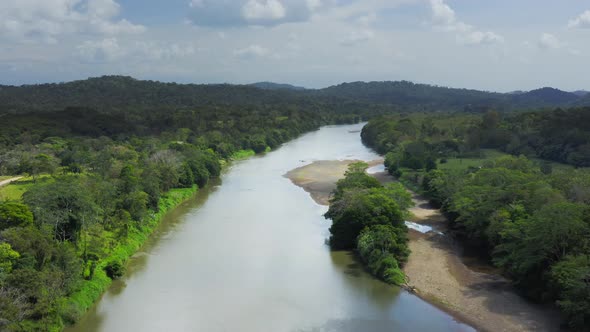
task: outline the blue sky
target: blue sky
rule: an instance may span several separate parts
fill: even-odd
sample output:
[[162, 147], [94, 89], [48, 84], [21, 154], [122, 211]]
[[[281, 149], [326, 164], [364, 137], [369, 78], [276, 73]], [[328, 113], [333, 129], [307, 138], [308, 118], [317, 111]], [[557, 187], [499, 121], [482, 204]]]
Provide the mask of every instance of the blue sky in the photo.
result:
[[129, 75], [142, 79], [202, 83], [247, 83], [259, 81], [285, 82], [310, 87], [322, 87], [346, 81], [397, 80], [497, 91], [527, 90], [550, 85], [567, 90], [590, 89], [590, 0], [494, 0], [147, 0], [0, 0], [0, 84], [23, 84], [66, 81], [109, 74]]

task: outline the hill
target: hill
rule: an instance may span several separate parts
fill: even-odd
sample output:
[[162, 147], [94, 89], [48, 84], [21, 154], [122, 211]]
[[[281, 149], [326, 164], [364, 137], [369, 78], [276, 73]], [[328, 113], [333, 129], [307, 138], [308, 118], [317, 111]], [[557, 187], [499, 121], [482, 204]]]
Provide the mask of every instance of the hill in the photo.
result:
[[306, 88], [289, 84], [285, 84], [269, 82], [256, 82], [249, 85], [262, 89], [269, 90], [292, 90], [299, 91], [306, 90]]
[[570, 92], [580, 97], [582, 97], [588, 95], [590, 92], [590, 91], [582, 90], [577, 90], [572, 92]]
[[69, 107], [94, 109], [100, 112], [139, 110], [172, 110], [219, 106], [234, 106], [238, 107], [261, 106], [287, 107], [295, 105], [311, 110], [328, 109], [341, 113], [352, 113], [370, 115], [393, 111], [451, 111], [484, 112], [491, 109], [502, 111], [525, 109], [548, 108], [590, 105], [590, 95], [582, 96], [552, 88], [543, 88], [527, 92], [511, 93], [501, 93], [418, 84], [406, 81], [362, 82], [344, 83], [322, 89], [307, 89], [287, 84], [261, 82], [248, 85], [214, 84], [182, 84], [140, 80], [125, 76], [105, 76], [63, 83], [15, 86], [0, 86], [0, 113], [48, 112], [64, 110]]
[[316, 95], [344, 98], [383, 104], [394, 104], [399, 106], [408, 107], [414, 110], [440, 110], [444, 111], [453, 110], [469, 110], [481, 108], [505, 108], [505, 98], [503, 94], [475, 90], [451, 88], [422, 84], [417, 84], [407, 81], [386, 81], [382, 82], [360, 82], [344, 83], [315, 91]]
[[511, 96], [511, 100], [513, 104], [523, 107], [528, 107], [532, 106], [537, 107], [550, 107], [570, 105], [580, 99], [580, 96], [576, 95], [576, 94], [549, 87], [543, 87], [543, 88], [532, 90], [528, 92]]
[[67, 107], [89, 107], [100, 111], [133, 108], [151, 109], [156, 108], [185, 108], [212, 105], [253, 105], [295, 102], [299, 97], [291, 94], [287, 91], [272, 91], [245, 85], [213, 84], [209, 85], [166, 83], [154, 81], [139, 80], [125, 76], [104, 76], [65, 83], [15, 86], [0, 86], [0, 110], [15, 113], [26, 111], [50, 111], [61, 110]]

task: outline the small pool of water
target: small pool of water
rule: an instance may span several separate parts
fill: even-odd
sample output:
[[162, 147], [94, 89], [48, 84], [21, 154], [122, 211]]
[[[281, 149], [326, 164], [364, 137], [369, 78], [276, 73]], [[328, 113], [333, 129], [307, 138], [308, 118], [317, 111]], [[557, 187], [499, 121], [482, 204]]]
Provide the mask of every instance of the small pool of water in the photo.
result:
[[381, 164], [374, 166], [367, 169], [367, 173], [370, 174], [374, 174], [384, 172], [386, 171], [385, 166], [384, 164]]
[[445, 234], [441, 232], [436, 230], [432, 227], [428, 225], [419, 224], [414, 222], [409, 221], [405, 221], [406, 226], [409, 228], [424, 234], [431, 232], [433, 232], [440, 235], [444, 235]]

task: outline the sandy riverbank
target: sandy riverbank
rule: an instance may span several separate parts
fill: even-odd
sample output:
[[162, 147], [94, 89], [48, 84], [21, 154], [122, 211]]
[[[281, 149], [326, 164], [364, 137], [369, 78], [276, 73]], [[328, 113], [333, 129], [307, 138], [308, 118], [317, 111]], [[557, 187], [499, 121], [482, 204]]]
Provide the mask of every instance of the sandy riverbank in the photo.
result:
[[[311, 197], [319, 204], [328, 206], [331, 193], [336, 187], [336, 182], [343, 177], [350, 164], [360, 160], [323, 160], [316, 161], [308, 165], [294, 169], [283, 175], [288, 178], [296, 185], [303, 188], [306, 192], [310, 193]], [[380, 164], [382, 160], [378, 160], [368, 163], [370, 167]]]
[[[557, 312], [529, 303], [519, 296], [507, 280], [496, 274], [475, 271], [467, 266], [462, 259], [460, 248], [455, 244], [450, 236], [440, 235], [435, 232], [423, 234], [410, 229], [410, 244], [411, 254], [404, 270], [409, 279], [409, 286], [416, 289], [417, 295], [451, 313], [482, 331], [559, 331], [559, 320]], [[319, 161], [293, 170], [285, 174], [292, 182], [307, 191], [318, 204], [328, 205], [331, 191], [335, 188], [336, 181], [342, 177], [349, 164], [356, 161]], [[432, 208], [426, 200], [414, 194], [413, 198], [415, 205], [411, 210], [414, 217], [413, 222], [431, 226], [436, 230], [446, 234], [446, 220], [439, 210]], [[387, 173], [381, 172], [373, 175], [383, 182], [394, 181]], [[369, 164], [376, 165], [383, 161], [377, 160]]]

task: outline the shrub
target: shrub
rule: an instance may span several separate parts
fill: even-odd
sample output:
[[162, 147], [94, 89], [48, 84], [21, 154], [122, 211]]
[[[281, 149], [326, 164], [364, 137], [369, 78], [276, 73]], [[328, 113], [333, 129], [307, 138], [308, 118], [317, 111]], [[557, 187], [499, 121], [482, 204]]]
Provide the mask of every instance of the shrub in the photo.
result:
[[117, 261], [112, 261], [107, 264], [104, 269], [108, 277], [114, 280], [119, 278], [122, 277], [125, 271], [125, 268], [121, 262]]

